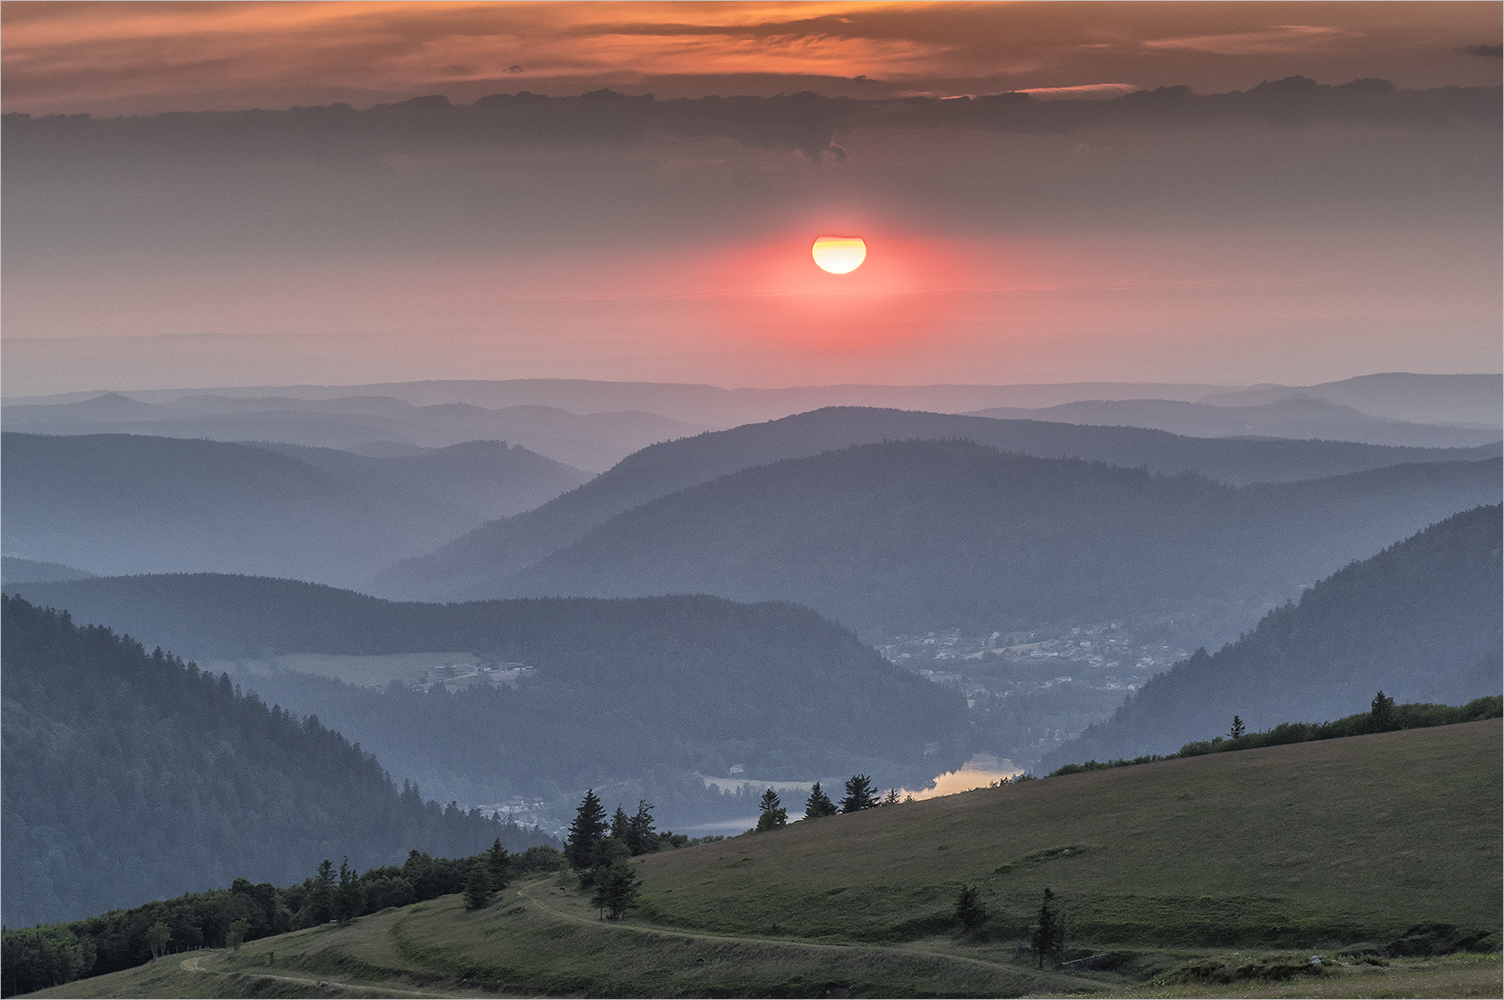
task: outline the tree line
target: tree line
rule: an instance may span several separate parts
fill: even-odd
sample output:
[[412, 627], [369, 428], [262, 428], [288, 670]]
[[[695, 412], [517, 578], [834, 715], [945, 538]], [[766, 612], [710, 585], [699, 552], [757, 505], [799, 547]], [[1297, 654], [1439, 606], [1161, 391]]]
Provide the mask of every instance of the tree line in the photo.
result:
[[[845, 793], [839, 804], [835, 803], [817, 781], [813, 784], [806, 800], [804, 820], [814, 820], [838, 814], [848, 814], [899, 802], [897, 788], [889, 790], [885, 797], [880, 799], [870, 777], [864, 774], [857, 774], [846, 780], [844, 787]], [[776, 791], [770, 787], [765, 790], [759, 803], [760, 813], [757, 825], [748, 833], [758, 833], [786, 826], [788, 822], [787, 811]]]
[[652, 805], [640, 799], [635, 813], [629, 817], [620, 803], [608, 822], [604, 807], [592, 788], [587, 790], [568, 832], [562, 856], [576, 874], [581, 889], [594, 889], [593, 901], [605, 919], [618, 920], [636, 901], [640, 879], [628, 862], [633, 857], [723, 840], [719, 835], [695, 838], [656, 829]]
[[[577, 876], [581, 890], [594, 889], [593, 901], [604, 919], [619, 919], [634, 905], [641, 880], [629, 862], [632, 857], [724, 839], [718, 836], [693, 838], [656, 829], [651, 804], [640, 800], [636, 812], [629, 816], [619, 803], [609, 821], [603, 804], [592, 788], [588, 790], [578, 807], [567, 836], [563, 855]], [[838, 807], [816, 781], [812, 787], [806, 803], [805, 819], [816, 819], [840, 813], [852, 813], [897, 801], [897, 789], [890, 790], [886, 800], [880, 800], [868, 775], [858, 773], [845, 783], [846, 793]], [[770, 786], [761, 797], [759, 823], [749, 834], [787, 826], [787, 811], [776, 792]]]
[[563, 859], [558, 849], [538, 844], [518, 853], [509, 852], [497, 837], [490, 848], [472, 857], [451, 859], [412, 850], [403, 863], [356, 871], [345, 856], [338, 868], [326, 857], [312, 874], [300, 882], [283, 887], [236, 878], [229, 888], [192, 893], [80, 920], [21, 929], [5, 929], [0, 936], [0, 995], [9, 996], [140, 965], [168, 953], [208, 947], [237, 947], [248, 941], [330, 922], [347, 923], [360, 916], [460, 892], [473, 909], [485, 904], [516, 875], [557, 870]]
[[1424, 728], [1504, 717], [1504, 696], [1484, 696], [1459, 706], [1424, 703], [1397, 704], [1381, 690], [1372, 701], [1368, 711], [1321, 723], [1284, 723], [1264, 731], [1249, 733], [1240, 716], [1235, 715], [1228, 733], [1210, 740], [1188, 742], [1176, 753], [1165, 755], [1145, 755], [1130, 759], [1117, 758], [1104, 762], [1094, 760], [1063, 766], [1049, 773], [1049, 777], [1225, 752], [1410, 729]]

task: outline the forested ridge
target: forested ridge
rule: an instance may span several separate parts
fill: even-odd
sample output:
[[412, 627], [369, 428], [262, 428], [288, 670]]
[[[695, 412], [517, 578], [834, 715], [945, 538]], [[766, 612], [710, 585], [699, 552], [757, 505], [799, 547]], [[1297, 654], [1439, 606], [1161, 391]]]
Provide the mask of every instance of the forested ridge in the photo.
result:
[[1303, 592], [1300, 598], [1268, 613], [1252, 631], [1212, 655], [1203, 650], [1149, 681], [1108, 719], [1046, 756], [1042, 766], [1053, 767], [1074, 761], [1164, 753], [1187, 741], [1208, 739], [1224, 728], [1236, 713], [1251, 728], [1292, 721], [1342, 717], [1366, 705], [1376, 689], [1402, 701], [1460, 703], [1500, 692], [1504, 626], [1504, 573], [1501, 569], [1504, 509], [1492, 504], [1455, 514], [1367, 559], [1353, 563]]
[[1076, 459], [1043, 459], [1004, 453], [969, 441], [885, 441], [754, 467], [640, 505], [591, 530], [584, 538], [496, 584], [512, 596], [563, 593], [612, 597], [657, 593], [712, 593], [738, 600], [791, 600], [807, 605], [873, 639], [946, 627], [977, 631], [1035, 628], [1138, 615], [1224, 610], [1231, 603], [1273, 601], [1452, 512], [1501, 498], [1499, 461], [1399, 465], [1322, 479], [1234, 488], [1191, 473], [1171, 476]]
[[555, 794], [627, 779], [644, 782], [638, 793], [655, 802], [675, 826], [687, 822], [680, 807], [716, 798], [692, 772], [723, 776], [736, 763], [758, 778], [794, 780], [866, 770], [890, 784], [924, 780], [963, 761], [967, 731], [962, 695], [891, 665], [848, 630], [805, 608], [785, 603], [739, 604], [722, 598], [685, 596], [625, 599], [551, 598], [441, 605], [390, 602], [347, 591], [291, 581], [205, 574], [107, 578], [11, 588], [16, 592], [204, 659], [231, 659], [286, 652], [365, 654], [467, 650], [492, 661], [525, 663], [535, 669], [512, 686], [479, 686], [456, 692], [366, 688], [283, 671], [254, 678], [263, 696], [312, 712], [377, 752], [388, 768], [461, 801], [495, 802], [513, 794]]
[[1339, 441], [1195, 438], [1136, 427], [1110, 427], [850, 406], [832, 406], [773, 420], [656, 444], [639, 450], [593, 480], [533, 510], [487, 524], [429, 554], [391, 566], [369, 582], [383, 596], [426, 599], [469, 599], [503, 596], [507, 575], [581, 539], [588, 531], [637, 506], [740, 470], [864, 444], [911, 440], [965, 440], [1014, 454], [1046, 458], [1070, 457], [1170, 475], [1193, 472], [1230, 485], [1314, 479], [1400, 464], [1483, 460], [1499, 455], [1499, 445], [1452, 449], [1378, 446]]
[[411, 783], [399, 789], [374, 756], [311, 717], [298, 717], [174, 656], [98, 626], [78, 627], [66, 612], [42, 609], [9, 595], [3, 599], [3, 883], [4, 921], [12, 926], [71, 918], [248, 878], [286, 882], [303, 875], [328, 856], [346, 855], [361, 868], [400, 860], [413, 848], [453, 855], [474, 854], [499, 836], [516, 851], [548, 838], [424, 799]]

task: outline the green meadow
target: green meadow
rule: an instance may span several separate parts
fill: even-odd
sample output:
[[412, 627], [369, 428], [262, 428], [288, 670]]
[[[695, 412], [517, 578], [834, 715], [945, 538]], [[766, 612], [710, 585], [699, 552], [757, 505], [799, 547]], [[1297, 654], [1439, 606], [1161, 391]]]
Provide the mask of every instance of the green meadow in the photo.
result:
[[[640, 905], [620, 922], [603, 921], [568, 873], [514, 884], [485, 909], [467, 913], [458, 895], [252, 943], [235, 952], [195, 952], [38, 994], [66, 996], [390, 996], [394, 995], [849, 996], [1499, 996], [1501, 891], [1501, 723], [1488, 721], [1205, 756], [1031, 781], [816, 821], [639, 859]], [[1066, 923], [1065, 967], [1039, 969], [1024, 945], [1044, 887], [1052, 888]], [[976, 885], [989, 918], [965, 935], [953, 914], [964, 884]]]

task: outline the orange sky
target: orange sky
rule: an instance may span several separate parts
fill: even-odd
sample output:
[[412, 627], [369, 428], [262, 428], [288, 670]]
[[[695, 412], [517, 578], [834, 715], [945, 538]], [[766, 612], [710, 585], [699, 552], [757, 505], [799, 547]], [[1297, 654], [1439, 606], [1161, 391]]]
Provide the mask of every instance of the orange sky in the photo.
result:
[[[9, 124], [6, 138], [4, 277], [5, 394], [91, 389], [443, 378], [573, 377], [745, 385], [1069, 381], [1314, 382], [1379, 371], [1501, 370], [1501, 129], [1485, 93], [1454, 120], [1415, 118], [1412, 97], [1379, 90], [1390, 117], [1251, 117], [1209, 100], [1190, 118], [1175, 111], [1029, 130], [949, 125], [941, 100], [909, 125], [822, 126], [793, 103], [721, 104], [728, 128], [611, 132], [612, 115], [580, 117], [564, 101], [531, 103], [549, 128], [523, 135], [436, 102], [387, 111]], [[438, 92], [460, 105], [491, 93], [573, 95], [601, 87], [661, 97], [799, 92], [874, 98], [1035, 91], [1044, 97], [1116, 96], [1129, 89], [1182, 85], [1211, 95], [1300, 74], [1328, 85], [1381, 76], [1405, 88], [1499, 86], [1500, 3], [816, 4], [11, 3], [0, 7], [4, 110], [108, 115], [391, 102]], [[861, 235], [869, 259], [849, 276], [818, 272], [808, 250], [816, 235]], [[1268, 99], [1296, 111], [1314, 104], [1295, 91]]]
[[1, 7], [4, 111], [123, 113], [289, 106], [347, 101], [360, 106], [438, 92], [462, 103], [493, 92], [575, 94], [600, 87], [670, 96], [815, 90], [828, 95], [993, 93], [1019, 89], [1076, 93], [1186, 84], [1201, 92], [1235, 90], [1298, 72], [1329, 83], [1379, 76], [1406, 87], [1498, 83], [1499, 59], [1468, 51], [1501, 41], [1500, 3], [855, 3], [814, 1], [802, 3], [6, 3]]

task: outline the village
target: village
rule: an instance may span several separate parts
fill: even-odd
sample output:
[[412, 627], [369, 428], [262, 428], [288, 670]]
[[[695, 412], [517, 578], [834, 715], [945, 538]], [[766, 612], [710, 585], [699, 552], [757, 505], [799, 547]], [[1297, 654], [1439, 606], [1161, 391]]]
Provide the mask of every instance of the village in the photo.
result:
[[972, 705], [978, 696], [1002, 697], [1043, 690], [1065, 683], [1095, 690], [1133, 692], [1149, 678], [1188, 656], [1190, 652], [1160, 634], [1170, 622], [1153, 621], [1130, 624], [1117, 620], [1063, 628], [967, 635], [957, 628], [911, 636], [903, 634], [875, 647], [887, 659], [936, 683], [959, 686]]
[[521, 679], [536, 675], [537, 668], [518, 662], [506, 662], [483, 661], [475, 663], [453, 663], [430, 666], [425, 669], [420, 679], [411, 685], [414, 691], [428, 692], [438, 685], [451, 692], [478, 684], [484, 685], [516, 687]]

